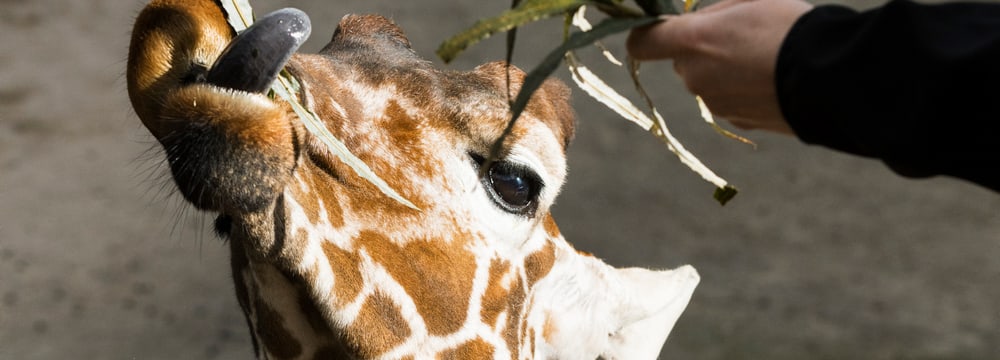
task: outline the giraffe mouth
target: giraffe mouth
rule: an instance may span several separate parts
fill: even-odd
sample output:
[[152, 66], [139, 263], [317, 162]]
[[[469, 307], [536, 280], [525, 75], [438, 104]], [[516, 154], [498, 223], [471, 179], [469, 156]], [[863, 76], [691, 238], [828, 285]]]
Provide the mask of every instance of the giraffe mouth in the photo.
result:
[[281, 70], [300, 46], [304, 43], [311, 33], [311, 23], [308, 16], [300, 10], [292, 8], [285, 8], [271, 13], [259, 19], [230, 42], [208, 72], [205, 79], [208, 83], [225, 88], [245, 91], [253, 93], [263, 93], [269, 89]]

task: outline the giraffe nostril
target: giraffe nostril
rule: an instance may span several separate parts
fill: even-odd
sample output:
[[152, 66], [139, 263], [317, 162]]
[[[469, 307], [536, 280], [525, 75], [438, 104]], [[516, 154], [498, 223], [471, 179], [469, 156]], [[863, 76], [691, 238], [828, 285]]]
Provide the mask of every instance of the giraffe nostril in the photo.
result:
[[208, 67], [203, 64], [197, 63], [192, 63], [187, 73], [181, 79], [181, 84], [186, 84], [201, 83], [206, 81], [206, 77], [208, 72]]

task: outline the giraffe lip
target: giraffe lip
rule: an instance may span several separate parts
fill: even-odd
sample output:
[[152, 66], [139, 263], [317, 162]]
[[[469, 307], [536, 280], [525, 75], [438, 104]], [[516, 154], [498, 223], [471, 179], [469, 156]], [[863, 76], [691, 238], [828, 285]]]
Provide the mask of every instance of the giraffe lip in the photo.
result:
[[269, 89], [278, 74], [298, 48], [304, 43], [311, 33], [311, 23], [308, 16], [300, 10], [292, 8], [285, 8], [271, 13], [262, 17], [232, 40], [213, 65], [205, 78], [208, 83], [221, 87], [255, 93], [262, 93]]

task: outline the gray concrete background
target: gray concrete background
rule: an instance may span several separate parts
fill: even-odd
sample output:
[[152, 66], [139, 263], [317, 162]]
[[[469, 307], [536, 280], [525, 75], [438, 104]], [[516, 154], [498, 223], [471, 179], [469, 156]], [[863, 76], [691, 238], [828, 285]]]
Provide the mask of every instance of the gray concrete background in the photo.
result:
[[[662, 358], [687, 359], [993, 359], [1000, 353], [1000, 218], [1000, 195], [952, 179], [904, 180], [878, 163], [803, 145], [794, 139], [753, 132], [746, 134], [760, 144], [757, 150], [719, 137], [700, 122], [694, 102], [675, 78], [668, 63], [646, 65], [643, 75], [677, 135], [696, 154], [743, 191], [730, 205], [721, 208], [710, 198], [711, 187], [683, 167], [654, 139], [577, 92], [573, 102], [580, 115], [577, 139], [570, 152], [571, 176], [554, 212], [563, 231], [575, 245], [620, 266], [672, 267], [689, 262], [699, 269], [704, 280], [665, 347]], [[0, 359], [244, 359], [252, 356], [247, 332], [233, 296], [224, 244], [211, 234], [210, 217], [191, 210], [175, 196], [155, 144], [130, 109], [124, 88], [124, 63], [131, 23], [143, 1], [0, 0]], [[418, 52], [431, 59], [438, 42], [483, 16], [496, 14], [509, 4], [505, 1], [255, 1], [259, 12], [292, 5], [309, 12], [317, 29], [304, 51], [319, 50], [343, 14], [375, 12], [393, 17], [408, 33]], [[524, 28], [515, 62], [529, 68], [559, 39], [557, 23]], [[502, 42], [492, 40], [474, 48], [449, 67], [461, 69], [502, 57]], [[596, 66], [617, 88], [630, 89], [623, 70]], [[623, 37], [613, 37], [607, 43], [620, 53]], [[852, 3], [856, 8], [877, 3]], [[590, 53], [589, 63], [601, 63]]]

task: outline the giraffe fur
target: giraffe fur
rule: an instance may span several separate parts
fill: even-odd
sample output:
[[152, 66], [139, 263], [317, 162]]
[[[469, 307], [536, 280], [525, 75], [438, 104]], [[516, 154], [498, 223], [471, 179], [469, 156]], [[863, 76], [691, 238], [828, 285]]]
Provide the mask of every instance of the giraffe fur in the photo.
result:
[[[517, 91], [526, 74], [496, 61], [465, 72], [438, 70], [414, 52], [401, 28], [377, 15], [344, 16], [330, 43], [317, 54], [294, 54], [284, 66], [303, 84], [297, 100], [320, 117], [329, 130], [388, 184], [421, 209], [416, 211], [387, 197], [341, 161], [305, 129], [289, 105], [262, 93], [216, 85], [213, 66], [235, 36], [216, 0], [152, 0], [139, 15], [134, 26], [127, 67], [129, 95], [139, 119], [162, 146], [179, 192], [196, 208], [218, 214], [217, 228], [228, 239], [237, 300], [245, 314], [258, 359], [648, 359], [656, 357], [700, 278], [690, 265], [671, 270], [615, 269], [594, 256], [576, 251], [560, 232], [550, 210], [566, 178], [566, 149], [573, 137], [575, 118], [569, 103], [569, 89], [557, 80], [545, 81], [501, 148], [499, 160], [484, 173], [480, 168], [509, 121], [508, 91]], [[507, 71], [511, 71], [512, 89], [507, 89]], [[270, 76], [248, 70], [244, 76]]]

